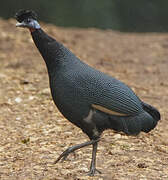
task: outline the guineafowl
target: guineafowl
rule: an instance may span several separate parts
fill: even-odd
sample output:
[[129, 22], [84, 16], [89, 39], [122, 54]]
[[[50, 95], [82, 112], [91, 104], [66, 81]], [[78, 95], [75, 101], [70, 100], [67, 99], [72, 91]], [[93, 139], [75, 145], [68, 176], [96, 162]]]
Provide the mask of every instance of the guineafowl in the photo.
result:
[[94, 176], [95, 172], [101, 172], [96, 169], [96, 155], [98, 142], [103, 131], [107, 129], [112, 129], [119, 132], [123, 132], [128, 135], [137, 135], [142, 131], [147, 133], [155, 127], [160, 119], [160, 114], [158, 110], [150, 105], [141, 101], [133, 91], [126, 85], [122, 82], [87, 65], [78, 58], [68, 49], [59, 42], [44, 32], [37, 21], [37, 16], [35, 12], [30, 10], [19, 10], [15, 16], [18, 22], [15, 26], [20, 27], [27, 28], [29, 29], [34, 42], [45, 62], [47, 67], [52, 98], [55, 104], [64, 117], [79, 128], [85, 133], [87, 134], [90, 140], [81, 144], [70, 147], [59, 156], [55, 162], [56, 164], [60, 159], [65, 160], [68, 155], [76, 150], [89, 145], [93, 145], [92, 154], [92, 158], [90, 168], [88, 175]]

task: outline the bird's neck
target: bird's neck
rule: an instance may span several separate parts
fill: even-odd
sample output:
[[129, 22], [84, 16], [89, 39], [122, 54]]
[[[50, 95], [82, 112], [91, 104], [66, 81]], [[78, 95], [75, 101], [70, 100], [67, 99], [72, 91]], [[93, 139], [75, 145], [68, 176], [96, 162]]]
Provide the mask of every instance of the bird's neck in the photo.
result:
[[49, 74], [52, 70], [53, 72], [53, 68], [57, 68], [62, 61], [66, 60], [66, 49], [62, 44], [58, 42], [53, 38], [49, 36], [41, 29], [37, 29], [37, 30], [31, 32], [32, 37], [35, 44], [39, 51], [46, 63], [48, 70]]

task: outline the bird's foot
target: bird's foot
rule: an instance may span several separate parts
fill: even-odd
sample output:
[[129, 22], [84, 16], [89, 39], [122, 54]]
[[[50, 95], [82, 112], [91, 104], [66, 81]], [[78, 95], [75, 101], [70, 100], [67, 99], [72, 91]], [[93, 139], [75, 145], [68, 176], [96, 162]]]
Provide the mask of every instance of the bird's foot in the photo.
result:
[[57, 159], [54, 163], [55, 164], [59, 161], [61, 160], [62, 163], [65, 159], [66, 161], [66, 159], [70, 153], [74, 151], [72, 147], [69, 148], [62, 153]]
[[96, 172], [100, 174], [101, 174], [103, 173], [95, 168], [91, 168], [89, 172], [88, 171], [87, 175], [92, 176], [94, 176]]

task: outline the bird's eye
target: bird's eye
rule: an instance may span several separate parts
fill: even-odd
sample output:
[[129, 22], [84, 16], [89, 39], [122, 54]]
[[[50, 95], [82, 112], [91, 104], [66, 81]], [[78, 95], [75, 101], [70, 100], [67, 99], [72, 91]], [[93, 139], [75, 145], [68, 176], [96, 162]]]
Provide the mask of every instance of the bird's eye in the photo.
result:
[[25, 21], [28, 23], [32, 22], [31, 21], [29, 18]]

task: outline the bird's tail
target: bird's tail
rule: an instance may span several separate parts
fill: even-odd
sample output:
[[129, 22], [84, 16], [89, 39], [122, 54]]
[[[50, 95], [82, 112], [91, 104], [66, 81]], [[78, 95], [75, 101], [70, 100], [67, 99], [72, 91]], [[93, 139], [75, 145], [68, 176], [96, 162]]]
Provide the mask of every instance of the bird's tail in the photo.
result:
[[110, 116], [108, 122], [108, 127], [117, 131], [121, 131], [129, 135], [135, 135], [141, 132], [142, 131], [147, 133], [148, 132], [155, 128], [155, 127], [160, 119], [160, 115], [159, 111], [155, 108], [147, 104], [142, 102], [142, 104], [144, 111], [141, 113], [137, 115], [133, 116], [125, 116], [127, 117], [119, 116]]
[[143, 109], [152, 117], [152, 121], [151, 119], [150, 122], [147, 122], [150, 120], [146, 120], [145, 118], [142, 128], [143, 126], [142, 131], [147, 132], [148, 132], [154, 128], [155, 128], [155, 125], [156, 127], [158, 121], [159, 121], [161, 117], [160, 114], [158, 110], [152, 106], [146, 103], [142, 102]]

